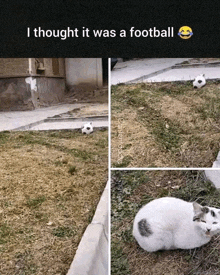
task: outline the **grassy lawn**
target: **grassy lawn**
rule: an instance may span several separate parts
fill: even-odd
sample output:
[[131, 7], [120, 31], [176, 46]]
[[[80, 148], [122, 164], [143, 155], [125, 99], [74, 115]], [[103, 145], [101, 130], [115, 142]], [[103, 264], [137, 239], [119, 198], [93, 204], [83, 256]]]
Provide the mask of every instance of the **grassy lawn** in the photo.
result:
[[83, 233], [92, 218], [107, 181], [108, 169], [108, 131], [97, 131], [90, 135], [85, 135], [70, 131], [52, 131], [50, 132], [6, 132], [0, 133], [0, 275], [19, 275], [40, 274], [63, 275], [67, 273]]
[[141, 207], [152, 200], [160, 197], [169, 196], [180, 198], [186, 201], [196, 201], [201, 204], [220, 208], [220, 194], [205, 178], [203, 171], [112, 171], [111, 200], [111, 253], [112, 259], [111, 266], [112, 270], [111, 275], [141, 275], [145, 274], [156, 275], [189, 275], [210, 274], [215, 275], [219, 274], [220, 264], [219, 258], [220, 240], [219, 236], [214, 236], [210, 243], [196, 249], [186, 250], [160, 251], [153, 253], [149, 253], [143, 250], [137, 243], [132, 235], [132, 231], [133, 221], [136, 214]]
[[213, 83], [209, 83], [201, 89], [193, 89], [191, 81], [184, 84], [178, 83], [144, 83], [128, 85], [122, 85], [112, 86], [112, 118], [111, 125], [112, 167], [211, 167], [215, 159], [220, 148], [220, 86], [219, 82]]

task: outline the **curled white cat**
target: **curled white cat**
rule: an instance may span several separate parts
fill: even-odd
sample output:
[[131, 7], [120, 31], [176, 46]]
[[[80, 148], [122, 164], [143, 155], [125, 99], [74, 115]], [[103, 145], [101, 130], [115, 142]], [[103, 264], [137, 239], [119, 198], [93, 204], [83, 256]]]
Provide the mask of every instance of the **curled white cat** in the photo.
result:
[[202, 206], [196, 202], [187, 202], [178, 198], [168, 197], [165, 197], [157, 199], [150, 202], [141, 208], [134, 219], [133, 228], [133, 235], [141, 247], [148, 252], [155, 252], [159, 250], [187, 249], [191, 249], [202, 246], [210, 241], [212, 236], [220, 233], [220, 209], [206, 206]]

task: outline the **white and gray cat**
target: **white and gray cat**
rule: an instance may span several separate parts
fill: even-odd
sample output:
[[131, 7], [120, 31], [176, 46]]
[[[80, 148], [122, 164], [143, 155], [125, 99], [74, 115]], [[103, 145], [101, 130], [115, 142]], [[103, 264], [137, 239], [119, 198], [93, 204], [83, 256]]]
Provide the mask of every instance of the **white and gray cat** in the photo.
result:
[[154, 252], [160, 250], [183, 249], [190, 249], [202, 246], [210, 241], [212, 236], [220, 232], [220, 209], [205, 206], [204, 207], [195, 202], [191, 203], [177, 198], [167, 197], [163, 197], [152, 201], [140, 209], [135, 218], [133, 226], [133, 235], [141, 247], [148, 252]]

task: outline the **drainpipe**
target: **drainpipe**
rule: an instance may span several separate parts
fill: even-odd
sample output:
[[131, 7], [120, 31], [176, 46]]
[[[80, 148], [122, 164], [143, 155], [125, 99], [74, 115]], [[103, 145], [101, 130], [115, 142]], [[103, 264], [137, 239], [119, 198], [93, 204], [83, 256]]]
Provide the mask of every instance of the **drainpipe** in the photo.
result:
[[30, 85], [31, 97], [32, 102], [35, 108], [38, 108], [38, 101], [37, 90], [37, 86], [36, 77], [35, 80], [32, 76], [33, 72], [32, 71], [32, 59], [30, 58], [28, 58], [29, 66], [29, 74], [30, 76], [25, 79], [25, 82]]
[[32, 74], [32, 59], [30, 58], [28, 58], [29, 64], [29, 73], [31, 77]]

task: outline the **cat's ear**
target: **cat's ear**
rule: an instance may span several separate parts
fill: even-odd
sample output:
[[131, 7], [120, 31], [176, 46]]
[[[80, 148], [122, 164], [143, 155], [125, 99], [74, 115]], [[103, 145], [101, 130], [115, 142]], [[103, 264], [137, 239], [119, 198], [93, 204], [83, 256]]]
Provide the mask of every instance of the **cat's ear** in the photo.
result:
[[193, 202], [193, 206], [194, 212], [195, 214], [203, 212], [202, 211], [202, 206], [196, 202]]

